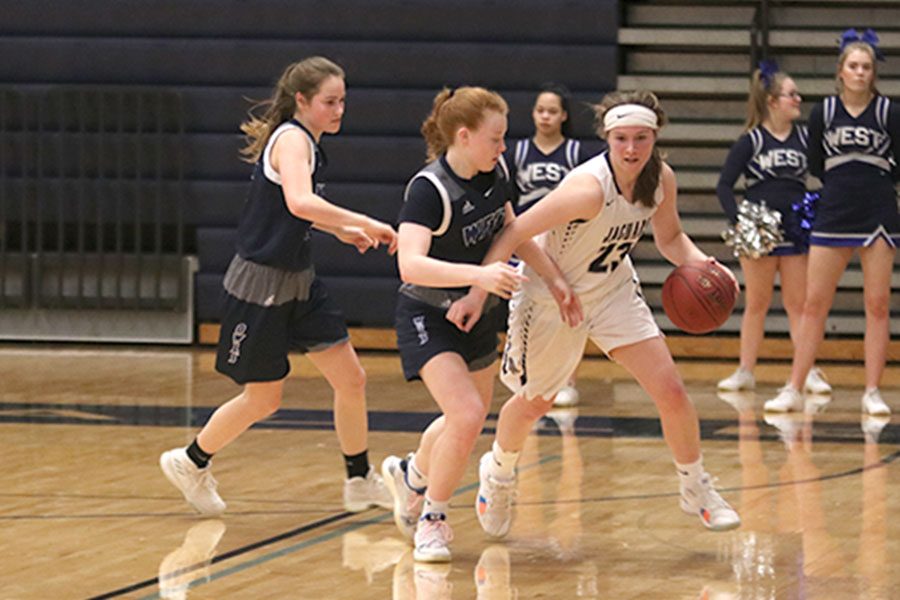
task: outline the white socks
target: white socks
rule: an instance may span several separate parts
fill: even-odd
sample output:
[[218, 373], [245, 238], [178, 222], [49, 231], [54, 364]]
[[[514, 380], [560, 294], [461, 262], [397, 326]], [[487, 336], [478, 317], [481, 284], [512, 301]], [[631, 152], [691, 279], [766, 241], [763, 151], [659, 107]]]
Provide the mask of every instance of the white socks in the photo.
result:
[[692, 485], [700, 481], [704, 474], [703, 463], [702, 456], [696, 461], [689, 464], [682, 464], [675, 462], [676, 469], [679, 475], [682, 485]]
[[519, 452], [507, 452], [502, 449], [495, 439], [492, 448], [491, 474], [496, 478], [502, 480], [512, 480], [515, 476], [515, 469], [519, 456]]

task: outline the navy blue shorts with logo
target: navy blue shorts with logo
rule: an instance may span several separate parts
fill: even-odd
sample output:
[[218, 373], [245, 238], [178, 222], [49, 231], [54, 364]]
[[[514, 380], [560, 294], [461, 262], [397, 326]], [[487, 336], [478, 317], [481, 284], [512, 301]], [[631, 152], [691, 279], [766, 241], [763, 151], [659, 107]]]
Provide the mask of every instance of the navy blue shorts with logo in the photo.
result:
[[395, 325], [404, 376], [409, 381], [420, 379], [419, 372], [430, 359], [439, 354], [446, 352], [453, 352], [461, 356], [468, 366], [470, 371], [477, 371], [489, 366], [497, 359], [499, 340], [494, 323], [490, 319], [483, 316], [471, 331], [466, 334], [445, 318], [446, 308], [434, 306], [419, 300], [411, 298], [401, 293], [398, 297], [395, 319]]
[[312, 352], [324, 350], [349, 339], [343, 313], [311, 270], [297, 273], [257, 264], [235, 256], [225, 278], [225, 311], [217, 350], [216, 369], [238, 383], [275, 381], [284, 378], [290, 370], [288, 355], [289, 351]]

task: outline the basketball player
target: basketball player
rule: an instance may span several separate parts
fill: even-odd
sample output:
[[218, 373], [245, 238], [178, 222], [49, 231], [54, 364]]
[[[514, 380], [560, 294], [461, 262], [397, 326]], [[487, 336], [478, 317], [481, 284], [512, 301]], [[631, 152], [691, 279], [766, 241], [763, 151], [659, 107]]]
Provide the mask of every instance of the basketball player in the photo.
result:
[[[731, 148], [717, 184], [717, 195], [728, 219], [734, 224], [738, 219], [733, 189], [738, 177], [743, 173], [746, 187], [745, 198], [754, 203], [765, 202], [768, 208], [776, 210], [782, 215], [782, 232], [784, 240], [769, 255], [758, 258], [743, 256], [739, 258], [745, 281], [745, 303], [741, 324], [741, 352], [739, 369], [718, 383], [718, 389], [725, 391], [753, 390], [756, 386], [753, 372], [764, 335], [765, 319], [771, 302], [776, 273], [780, 274], [782, 302], [788, 316], [792, 338], [796, 331], [805, 294], [807, 251], [805, 240], [791, 238], [800, 229], [798, 225], [788, 226], [797, 219], [791, 204], [800, 202], [806, 193], [807, 163], [807, 129], [793, 122], [801, 116], [801, 97], [795, 81], [769, 60], [753, 73], [748, 104], [748, 116], [744, 133]], [[818, 368], [812, 368], [803, 385], [808, 392], [827, 395], [832, 389]]]
[[787, 411], [804, 409], [800, 387], [813, 364], [839, 280], [854, 252], [858, 250], [862, 268], [866, 319], [865, 346], [865, 390], [861, 400], [862, 412], [874, 415], [886, 415], [891, 412], [878, 390], [885, 365], [889, 337], [891, 279], [896, 248], [900, 233], [895, 184], [900, 177], [896, 160], [900, 155], [900, 108], [877, 91], [877, 36], [869, 29], [862, 37], [853, 29], [844, 33], [836, 71], [837, 94], [813, 107], [809, 121], [809, 164], [811, 173], [823, 179], [823, 186], [810, 239], [807, 292], [794, 349], [791, 379], [775, 398], [764, 403], [767, 411]]
[[[523, 277], [504, 260], [481, 265], [494, 237], [514, 215], [511, 202], [515, 194], [502, 155], [507, 124], [507, 104], [500, 95], [480, 87], [463, 87], [453, 90], [445, 89], [435, 96], [432, 111], [422, 126], [430, 162], [409, 181], [399, 219], [398, 263], [402, 281], [395, 320], [402, 364], [406, 380], [422, 379], [443, 413], [423, 432], [418, 449], [404, 460], [389, 456], [382, 465], [382, 473], [394, 496], [395, 521], [403, 535], [414, 540], [416, 562], [446, 562], [451, 560], [450, 542], [453, 536], [447, 518], [450, 498], [462, 477], [469, 456], [484, 423], [493, 393], [498, 336], [490, 320], [467, 310], [472, 327], [462, 332], [450, 320], [471, 294], [470, 287], [506, 297], [518, 286]], [[548, 287], [571, 301], [572, 294], [562, 275], [530, 238], [516, 248], [518, 254], [535, 265], [534, 272], [548, 278]]]
[[243, 386], [243, 392], [216, 410], [189, 447], [164, 452], [159, 460], [164, 474], [196, 510], [204, 514], [220, 514], [226, 507], [211, 473], [210, 458], [255, 423], [273, 414], [280, 406], [284, 382], [289, 370], [288, 351], [303, 351], [333, 387], [335, 426], [347, 469], [343, 498], [345, 510], [357, 512], [375, 505], [391, 508], [392, 501], [381, 477], [368, 463], [365, 375], [351, 344], [341, 312], [316, 276], [310, 260], [310, 228], [314, 226], [363, 251], [386, 244], [390, 253], [396, 248], [396, 233], [389, 225], [334, 205], [319, 196], [325, 157], [318, 143], [323, 133], [338, 133], [345, 106], [344, 70], [326, 58], [312, 57], [290, 65], [283, 73], [262, 117], [253, 116], [241, 126], [250, 141], [241, 153], [255, 165], [249, 196], [239, 223], [237, 252], [224, 278], [226, 301], [215, 368]]
[[[515, 393], [501, 409], [493, 449], [481, 457], [476, 510], [481, 525], [490, 536], [503, 537], [512, 523], [512, 499], [516, 482], [515, 468], [521, 448], [535, 421], [548, 412], [555, 396], [579, 361], [587, 338], [591, 338], [604, 352], [627, 369], [652, 398], [660, 413], [664, 438], [673, 454], [680, 481], [681, 509], [698, 516], [706, 527], [719, 531], [739, 527], [740, 517], [715, 490], [702, 462], [698, 418], [659, 329], [643, 297], [629, 254], [647, 224], [651, 224], [657, 248], [673, 264], [710, 260], [682, 230], [676, 206], [676, 184], [673, 170], [662, 161], [654, 142], [667, 117], [651, 92], [620, 92], [609, 94], [595, 109], [602, 136], [606, 138], [610, 149], [573, 170], [558, 188], [507, 227], [484, 260], [506, 259], [520, 242], [542, 233], [541, 245], [566, 276], [584, 308], [584, 321], [572, 328], [554, 311], [548, 290], [532, 274], [531, 264], [524, 267], [525, 282], [512, 298], [508, 337], [501, 365], [501, 380]], [[466, 315], [457, 315], [457, 324], [462, 326]]]
[[[532, 111], [534, 134], [531, 138], [523, 138], [504, 153], [518, 192], [518, 199], [514, 207], [517, 215], [521, 214], [558, 185], [568, 172], [588, 158], [579, 141], [570, 137], [569, 103], [570, 93], [562, 84], [548, 83], [542, 86], [535, 100]], [[579, 398], [574, 372], [569, 381], [555, 397], [554, 406], [569, 407], [578, 404]], [[507, 311], [501, 311], [503, 328], [505, 331]]]

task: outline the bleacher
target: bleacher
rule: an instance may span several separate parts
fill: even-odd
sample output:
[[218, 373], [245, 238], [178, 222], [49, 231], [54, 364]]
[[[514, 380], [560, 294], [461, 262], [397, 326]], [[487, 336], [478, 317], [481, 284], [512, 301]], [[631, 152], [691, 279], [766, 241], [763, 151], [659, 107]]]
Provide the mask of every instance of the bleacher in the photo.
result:
[[[141, 86], [178, 95], [184, 124], [182, 185], [185, 250], [200, 259], [196, 282], [196, 318], [201, 324], [218, 321], [222, 276], [234, 249], [234, 231], [246, 191], [250, 167], [238, 160], [242, 140], [237, 129], [253, 99], [265, 99], [285, 65], [307, 55], [325, 54], [347, 70], [348, 106], [342, 134], [322, 140], [329, 157], [327, 195], [331, 201], [393, 223], [398, 211], [404, 183], [424, 161], [424, 145], [417, 131], [437, 90], [446, 85], [479, 84], [499, 90], [511, 104], [510, 139], [531, 132], [530, 106], [539, 84], [552, 79], [571, 86], [577, 102], [594, 101], [614, 87], [618, 61], [616, 43], [619, 9], [617, 0], [562, 0], [549, 7], [543, 2], [525, 0], [511, 5], [488, 0], [348, 1], [327, 2], [270, 0], [242, 1], [166, 0], [150, 3], [128, 0], [73, 1], [68, 3], [2, 1], [4, 19], [0, 27], [0, 51], [19, 60], [0, 63], [0, 83], [11, 89], [80, 86]], [[394, 261], [381, 252], [363, 255], [318, 232], [314, 244], [317, 270], [345, 310], [350, 325], [390, 326], [398, 281]], [[574, 115], [579, 136], [592, 137], [590, 118], [586, 110]]]

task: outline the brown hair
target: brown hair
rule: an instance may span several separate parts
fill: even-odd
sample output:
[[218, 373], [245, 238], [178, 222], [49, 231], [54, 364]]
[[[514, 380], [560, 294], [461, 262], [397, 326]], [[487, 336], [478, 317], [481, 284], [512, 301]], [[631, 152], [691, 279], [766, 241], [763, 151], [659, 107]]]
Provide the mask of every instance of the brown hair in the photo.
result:
[[[618, 91], [607, 94], [599, 104], [593, 105], [597, 132], [600, 137], [606, 140], [606, 133], [603, 127], [603, 120], [606, 112], [617, 106], [625, 104], [637, 104], [647, 107], [656, 113], [660, 129], [668, 123], [668, 119], [656, 95], [649, 91], [643, 90], [635, 91]], [[650, 160], [639, 175], [634, 187], [633, 200], [647, 207], [655, 207], [655, 194], [659, 185], [662, 169], [663, 157], [655, 143]]]
[[768, 85], [763, 77], [760, 69], [755, 69], [751, 81], [748, 99], [748, 115], [744, 125], [745, 132], [752, 130], [761, 124], [769, 116], [768, 99], [777, 97], [781, 92], [784, 81], [789, 78], [788, 74], [779, 70], [772, 75]]
[[837, 93], [842, 94], [844, 87], [843, 82], [839, 76], [850, 53], [856, 50], [864, 51], [871, 59], [873, 72], [873, 77], [870, 90], [873, 94], [878, 95], [879, 93], [875, 83], [876, 82], [878, 73], [876, 52], [870, 44], [861, 41], [853, 42], [846, 45], [839, 55], [836, 66], [835, 85]]
[[[258, 161], [272, 132], [283, 122], [289, 120], [296, 111], [296, 93], [300, 93], [308, 100], [315, 96], [324, 80], [331, 76], [344, 77], [344, 72], [342, 68], [328, 59], [320, 56], [314, 56], [289, 65], [278, 80], [271, 98], [254, 104], [248, 112], [250, 118], [241, 124], [240, 129], [245, 135], [247, 144], [240, 152], [246, 162], [254, 163]], [[264, 108], [261, 117], [254, 114]]]
[[508, 104], [498, 93], [479, 87], [467, 86], [454, 89], [444, 88], [434, 98], [432, 110], [421, 126], [421, 132], [427, 144], [427, 158], [429, 162], [435, 160], [446, 151], [453, 142], [457, 131], [461, 126], [472, 130], [477, 129], [482, 122], [487, 111], [493, 110], [505, 116], [508, 112]]

